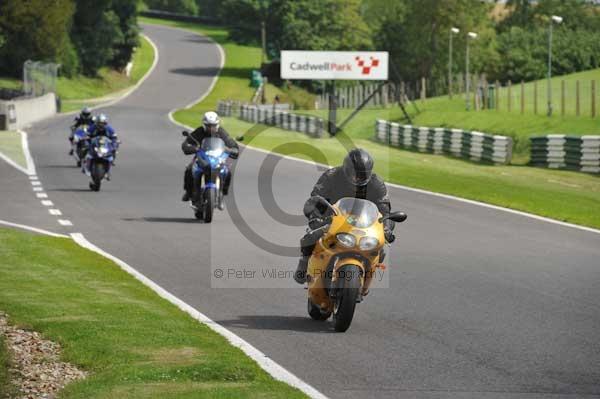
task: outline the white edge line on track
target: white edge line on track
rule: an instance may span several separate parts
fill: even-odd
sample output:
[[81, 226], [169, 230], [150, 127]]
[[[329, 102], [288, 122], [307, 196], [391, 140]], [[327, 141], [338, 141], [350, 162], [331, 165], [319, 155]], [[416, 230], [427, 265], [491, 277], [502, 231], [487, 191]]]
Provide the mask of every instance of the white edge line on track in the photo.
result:
[[21, 130], [16, 130], [21, 136], [21, 143], [23, 154], [25, 158], [26, 163], [26, 167], [21, 166], [6, 155], [0, 152], [0, 158], [21, 172], [27, 175], [32, 176], [36, 176], [36, 171], [34, 163], [31, 154], [29, 150], [28, 142], [27, 133]]
[[[526, 217], [537, 220], [555, 224], [562, 226], [576, 229], [597, 234], [600, 234], [600, 230], [589, 227], [579, 225], [561, 221], [525, 212], [490, 204], [446, 194], [433, 192], [421, 189], [401, 185], [393, 183], [386, 182], [386, 185], [398, 189], [452, 200], [491, 209], [510, 213]], [[245, 148], [272, 155], [289, 160], [303, 162], [311, 165], [329, 168], [332, 167], [329, 165], [294, 157], [276, 153], [266, 150], [241, 144]]]
[[173, 304], [196, 320], [206, 325], [214, 331], [227, 339], [231, 345], [240, 349], [248, 356], [257, 362], [259, 366], [276, 379], [297, 388], [306, 394], [313, 398], [322, 399], [326, 397], [315, 389], [285, 369], [249, 343], [172, 294], [154, 282], [120, 259], [104, 251], [88, 241], [81, 233], [71, 233], [72, 239], [81, 246], [97, 253], [114, 262], [129, 274], [151, 289], [161, 297]]
[[15, 223], [10, 222], [2, 220], [0, 220], [0, 224], [3, 225], [30, 231], [46, 235], [54, 237], [63, 238], [69, 238], [69, 236], [52, 232], [34, 227]]

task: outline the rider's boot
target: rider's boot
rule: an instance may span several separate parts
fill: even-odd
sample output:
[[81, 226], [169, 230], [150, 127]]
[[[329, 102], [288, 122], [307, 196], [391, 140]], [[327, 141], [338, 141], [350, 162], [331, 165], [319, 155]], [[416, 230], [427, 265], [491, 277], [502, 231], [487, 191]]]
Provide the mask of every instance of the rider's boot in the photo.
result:
[[310, 256], [302, 256], [299, 261], [298, 264], [297, 268], [294, 274], [294, 280], [299, 284], [304, 284], [306, 281], [306, 274], [308, 266], [308, 263]]

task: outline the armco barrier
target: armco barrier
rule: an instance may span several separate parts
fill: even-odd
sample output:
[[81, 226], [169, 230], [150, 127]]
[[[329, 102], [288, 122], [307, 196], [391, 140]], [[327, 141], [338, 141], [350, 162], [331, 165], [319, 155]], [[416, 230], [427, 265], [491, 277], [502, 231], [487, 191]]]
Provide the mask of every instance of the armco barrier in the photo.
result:
[[301, 132], [313, 137], [322, 137], [325, 124], [323, 119], [317, 117], [292, 113], [284, 111], [279, 111], [272, 108], [264, 108], [246, 105], [242, 105], [240, 112], [240, 119], [253, 123], [258, 123], [276, 126], [287, 130], [291, 130]]
[[577, 136], [557, 135], [547, 135], [545, 136], [531, 137], [531, 152], [530, 165], [558, 169], [563, 169], [594, 173], [600, 173], [600, 135]]
[[511, 162], [513, 143], [512, 138], [504, 136], [492, 135], [479, 132], [455, 129], [419, 127], [408, 125], [404, 125], [377, 119], [375, 139], [391, 146], [438, 154], [447, 154], [465, 158], [475, 161], [489, 162], [497, 164], [507, 164]]
[[19, 129], [36, 122], [54, 115], [57, 111], [57, 105], [54, 93], [49, 93], [39, 97], [28, 98], [6, 101], [0, 101], [0, 114], [5, 115], [5, 129], [10, 130]]

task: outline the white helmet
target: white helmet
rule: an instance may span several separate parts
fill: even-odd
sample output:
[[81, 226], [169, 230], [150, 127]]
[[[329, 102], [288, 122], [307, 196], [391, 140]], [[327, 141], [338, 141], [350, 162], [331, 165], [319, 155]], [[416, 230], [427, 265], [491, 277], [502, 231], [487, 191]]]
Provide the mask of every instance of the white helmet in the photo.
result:
[[209, 111], [204, 114], [202, 122], [205, 129], [208, 130], [210, 126], [214, 126], [217, 131], [219, 128], [220, 120], [217, 113], [212, 111]]
[[96, 122], [96, 124], [99, 126], [106, 126], [108, 123], [108, 119], [106, 115], [105, 114], [101, 114], [97, 117]]

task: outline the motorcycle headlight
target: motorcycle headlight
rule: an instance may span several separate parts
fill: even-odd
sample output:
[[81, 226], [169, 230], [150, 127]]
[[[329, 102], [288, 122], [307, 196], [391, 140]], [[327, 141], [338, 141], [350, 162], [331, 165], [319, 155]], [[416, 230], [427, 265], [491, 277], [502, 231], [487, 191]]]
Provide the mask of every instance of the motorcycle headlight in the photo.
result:
[[343, 233], [338, 233], [336, 236], [337, 241], [343, 246], [349, 248], [353, 248], [356, 244], [356, 239], [353, 234]]
[[379, 240], [375, 237], [371, 237], [367, 236], [369, 237], [364, 237], [360, 240], [359, 244], [359, 248], [362, 250], [366, 251], [374, 249], [379, 245]]
[[208, 150], [210, 151], [206, 151], [206, 154], [211, 157], [219, 158], [221, 155], [223, 151], [221, 150]]

